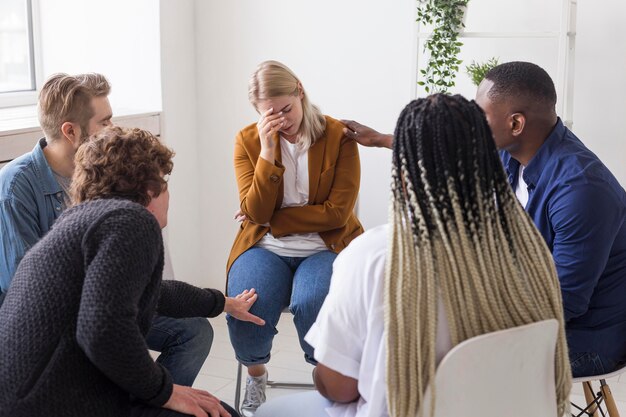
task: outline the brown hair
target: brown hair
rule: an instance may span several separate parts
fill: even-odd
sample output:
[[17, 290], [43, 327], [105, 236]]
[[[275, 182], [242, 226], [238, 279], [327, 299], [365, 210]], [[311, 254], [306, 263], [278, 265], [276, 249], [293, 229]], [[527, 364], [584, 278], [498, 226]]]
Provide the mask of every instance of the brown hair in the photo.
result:
[[136, 128], [131, 129], [113, 126], [104, 129], [80, 146], [75, 156], [75, 167], [70, 194], [74, 205], [86, 201], [108, 198], [124, 198], [147, 206], [151, 199], [158, 196], [166, 188], [167, 184], [163, 176], [171, 173], [174, 153], [149, 132]]
[[54, 140], [61, 137], [61, 125], [66, 122], [78, 123], [83, 132], [87, 132], [89, 119], [93, 116], [94, 112], [91, 105], [91, 99], [95, 97], [108, 96], [111, 87], [104, 75], [93, 73], [81, 74], [74, 76], [63, 73], [53, 74], [46, 82], [39, 95], [38, 110], [40, 124], [47, 138]]

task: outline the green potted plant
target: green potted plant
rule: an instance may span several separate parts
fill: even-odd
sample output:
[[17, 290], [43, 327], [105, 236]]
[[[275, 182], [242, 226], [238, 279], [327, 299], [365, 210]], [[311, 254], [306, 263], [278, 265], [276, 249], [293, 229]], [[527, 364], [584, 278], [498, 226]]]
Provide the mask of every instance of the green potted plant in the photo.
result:
[[455, 85], [455, 79], [459, 66], [462, 62], [458, 57], [462, 43], [457, 38], [464, 25], [463, 20], [468, 0], [418, 0], [418, 11], [417, 22], [433, 27], [432, 34], [426, 42], [424, 47], [429, 53], [429, 60], [425, 69], [420, 70], [422, 80], [418, 81], [418, 85], [423, 86], [427, 93], [444, 92]]
[[481, 83], [487, 73], [490, 70], [499, 64], [499, 58], [493, 57], [482, 63], [476, 62], [472, 60], [472, 63], [466, 67], [466, 72], [470, 77], [473, 83], [477, 86]]

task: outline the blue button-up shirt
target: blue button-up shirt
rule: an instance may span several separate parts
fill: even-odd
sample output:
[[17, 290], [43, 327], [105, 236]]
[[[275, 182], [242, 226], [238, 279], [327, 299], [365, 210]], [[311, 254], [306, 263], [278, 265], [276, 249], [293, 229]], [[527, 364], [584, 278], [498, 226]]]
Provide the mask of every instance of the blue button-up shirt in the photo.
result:
[[[569, 349], [573, 352], [596, 352], [617, 360], [626, 360], [626, 192], [604, 164], [558, 119], [555, 128], [523, 171], [522, 176], [528, 188], [529, 196], [526, 210], [544, 238], [554, 258], [562, 292]], [[501, 151], [501, 157], [511, 185], [515, 188], [517, 184], [519, 164], [507, 151]]]
[[27, 250], [42, 238], [50, 229], [63, 210], [63, 190], [56, 180], [43, 152], [46, 142], [45, 138], [39, 141], [32, 151], [12, 161], [0, 170], [0, 292], [6, 292], [18, 265]]

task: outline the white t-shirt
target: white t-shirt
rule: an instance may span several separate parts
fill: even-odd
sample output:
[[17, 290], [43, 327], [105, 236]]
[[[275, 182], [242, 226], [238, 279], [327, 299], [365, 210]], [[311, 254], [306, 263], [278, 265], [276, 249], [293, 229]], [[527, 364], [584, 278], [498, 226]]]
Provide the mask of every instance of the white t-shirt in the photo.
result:
[[[308, 205], [309, 192], [308, 153], [299, 151], [296, 144], [292, 144], [281, 136], [280, 140], [281, 152], [281, 161], [285, 169], [283, 176], [283, 198], [281, 208], [288, 207], [298, 207]], [[281, 256], [298, 257], [306, 257], [328, 249], [318, 233], [296, 234], [285, 236], [277, 239], [269, 232], [255, 245], [266, 249]]]
[[516, 196], [519, 201], [523, 207], [526, 207], [529, 198], [528, 187], [523, 178], [524, 166], [520, 165], [518, 171], [518, 178], [517, 185], [515, 191]]
[[[347, 404], [336, 403], [326, 411], [330, 417], [388, 417], [386, 398], [386, 347], [384, 329], [384, 279], [388, 237], [388, 225], [383, 225], [370, 230], [351, 242], [336, 259], [333, 265], [333, 274], [329, 293], [315, 322], [304, 339], [315, 348], [314, 358], [322, 364], [344, 375], [358, 380], [359, 399], [355, 402]], [[436, 345], [436, 358], [437, 364], [452, 347], [443, 303], [439, 299]]]

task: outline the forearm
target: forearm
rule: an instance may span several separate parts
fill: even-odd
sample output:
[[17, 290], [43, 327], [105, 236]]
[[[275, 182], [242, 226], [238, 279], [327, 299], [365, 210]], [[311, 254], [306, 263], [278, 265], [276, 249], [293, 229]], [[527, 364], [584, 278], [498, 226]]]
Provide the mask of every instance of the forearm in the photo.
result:
[[354, 204], [347, 204], [341, 208], [329, 201], [327, 201], [323, 204], [284, 208], [276, 211], [269, 222], [272, 235], [276, 237], [281, 237], [289, 234], [308, 233], [318, 233], [336, 229], [344, 226], [347, 222], [353, 210]]
[[380, 147], [391, 149], [393, 148], [394, 135], [390, 134], [379, 134], [381, 135], [377, 138], [377, 142], [375, 146]]
[[20, 262], [27, 250], [39, 240], [41, 232], [38, 227], [37, 221], [32, 218], [32, 213], [29, 212], [27, 208], [14, 201], [10, 201], [4, 200], [0, 205], [0, 253], [3, 254], [0, 258], [0, 290], [6, 292]]
[[201, 317], [215, 317], [222, 313], [224, 309], [225, 297], [220, 291], [212, 289], [202, 289], [183, 282], [167, 280], [162, 282], [158, 306], [157, 308], [158, 314], [174, 318]]
[[282, 182], [282, 178], [284, 173], [284, 167], [275, 163], [271, 163], [263, 158], [259, 158], [254, 169], [249, 163], [247, 167], [236, 166], [236, 171], [238, 183], [238, 187], [240, 191], [240, 210], [253, 222], [259, 224], [265, 224], [271, 219], [276, 205]]
[[347, 377], [319, 363], [315, 368], [313, 374], [314, 383], [319, 393], [326, 398], [332, 401], [343, 403], [347, 403], [352, 402], [358, 399], [360, 395], [358, 391], [358, 381], [353, 378]]

